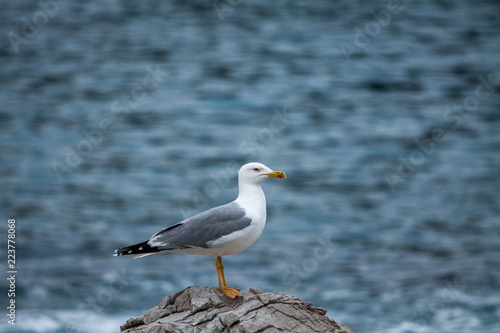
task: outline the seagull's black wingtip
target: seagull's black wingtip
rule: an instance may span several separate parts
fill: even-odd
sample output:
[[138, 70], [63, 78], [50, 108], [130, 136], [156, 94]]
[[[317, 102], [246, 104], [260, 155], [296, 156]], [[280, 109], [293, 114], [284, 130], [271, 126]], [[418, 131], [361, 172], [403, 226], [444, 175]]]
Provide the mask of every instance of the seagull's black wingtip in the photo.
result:
[[161, 251], [158, 248], [149, 246], [147, 241], [145, 242], [139, 243], [134, 245], [118, 249], [115, 250], [114, 256], [130, 255], [141, 254], [152, 253]]

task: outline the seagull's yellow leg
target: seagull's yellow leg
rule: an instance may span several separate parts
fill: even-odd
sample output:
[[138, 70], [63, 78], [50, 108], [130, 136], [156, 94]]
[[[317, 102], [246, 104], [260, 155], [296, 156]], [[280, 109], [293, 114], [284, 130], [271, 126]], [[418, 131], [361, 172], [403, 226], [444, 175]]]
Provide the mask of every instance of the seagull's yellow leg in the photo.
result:
[[225, 287], [227, 287], [227, 284], [225, 278], [224, 271], [224, 267], [221, 260], [221, 257], [218, 257], [219, 262], [219, 266], [221, 274], [222, 285]]
[[219, 289], [222, 289], [225, 285], [225, 281], [223, 281], [221, 274], [220, 265], [222, 265], [220, 258], [221, 257], [218, 257], [215, 264], [218, 277]]
[[219, 284], [219, 289], [227, 296], [233, 299], [240, 296], [238, 289], [232, 287], [228, 287], [225, 280], [224, 271], [223, 272], [224, 267], [222, 264], [221, 257], [217, 257], [216, 263], [215, 264], [218, 276]]

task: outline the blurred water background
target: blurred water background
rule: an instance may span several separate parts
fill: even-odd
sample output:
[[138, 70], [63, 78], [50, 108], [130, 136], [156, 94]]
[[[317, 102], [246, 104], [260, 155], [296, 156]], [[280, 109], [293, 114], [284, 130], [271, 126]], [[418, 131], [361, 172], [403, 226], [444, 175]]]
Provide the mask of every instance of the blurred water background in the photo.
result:
[[[8, 1], [0, 3], [0, 198], [2, 235], [6, 235], [8, 217], [17, 219], [17, 327], [6, 325], [6, 278], [1, 278], [2, 332], [119, 332], [119, 325], [159, 303], [162, 297], [193, 284], [215, 286], [217, 281], [213, 258], [182, 255], [162, 255], [139, 260], [111, 256], [115, 248], [145, 240], [158, 230], [205, 209], [233, 200], [237, 194], [236, 170], [245, 162], [258, 161], [288, 174], [288, 180], [269, 180], [263, 185], [268, 201], [268, 223], [262, 237], [244, 253], [223, 259], [230, 285], [292, 294], [326, 308], [330, 317], [351, 327], [355, 332], [400, 333], [454, 332], [459, 331], [500, 332], [500, 120], [498, 91], [500, 78], [500, 1], [405, 1], [396, 6], [387, 1], [88, 1]], [[2, 275], [8, 269], [2, 258]], [[0, 252], [6, 259], [6, 245]]]

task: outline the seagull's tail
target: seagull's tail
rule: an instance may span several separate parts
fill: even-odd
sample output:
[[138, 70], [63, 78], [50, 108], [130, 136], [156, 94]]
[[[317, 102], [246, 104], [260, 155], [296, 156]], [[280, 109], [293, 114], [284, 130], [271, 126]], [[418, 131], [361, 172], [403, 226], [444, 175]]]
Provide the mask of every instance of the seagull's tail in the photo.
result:
[[129, 246], [118, 249], [115, 250], [114, 256], [129, 255], [134, 255], [134, 259], [135, 259], [151, 255], [158, 254], [162, 251], [156, 247], [152, 247], [149, 245], [147, 240], [146, 242], [144, 242]]

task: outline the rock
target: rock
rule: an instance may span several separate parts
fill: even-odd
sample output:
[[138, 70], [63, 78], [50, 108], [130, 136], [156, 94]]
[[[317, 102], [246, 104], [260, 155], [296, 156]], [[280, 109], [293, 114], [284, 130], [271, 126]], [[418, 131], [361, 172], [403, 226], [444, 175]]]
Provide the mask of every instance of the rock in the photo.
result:
[[154, 307], [141, 317], [128, 320], [121, 328], [121, 332], [132, 333], [177, 333], [226, 332], [230, 333], [255, 332], [269, 333], [276, 332], [290, 332], [299, 333], [304, 332], [353, 333], [348, 327], [337, 323], [325, 316], [326, 310], [315, 306], [296, 297], [260, 291], [256, 289], [251, 289], [247, 292], [241, 292], [241, 297], [233, 300], [224, 295], [216, 288], [192, 286], [182, 291], [164, 297], [158, 306]]

